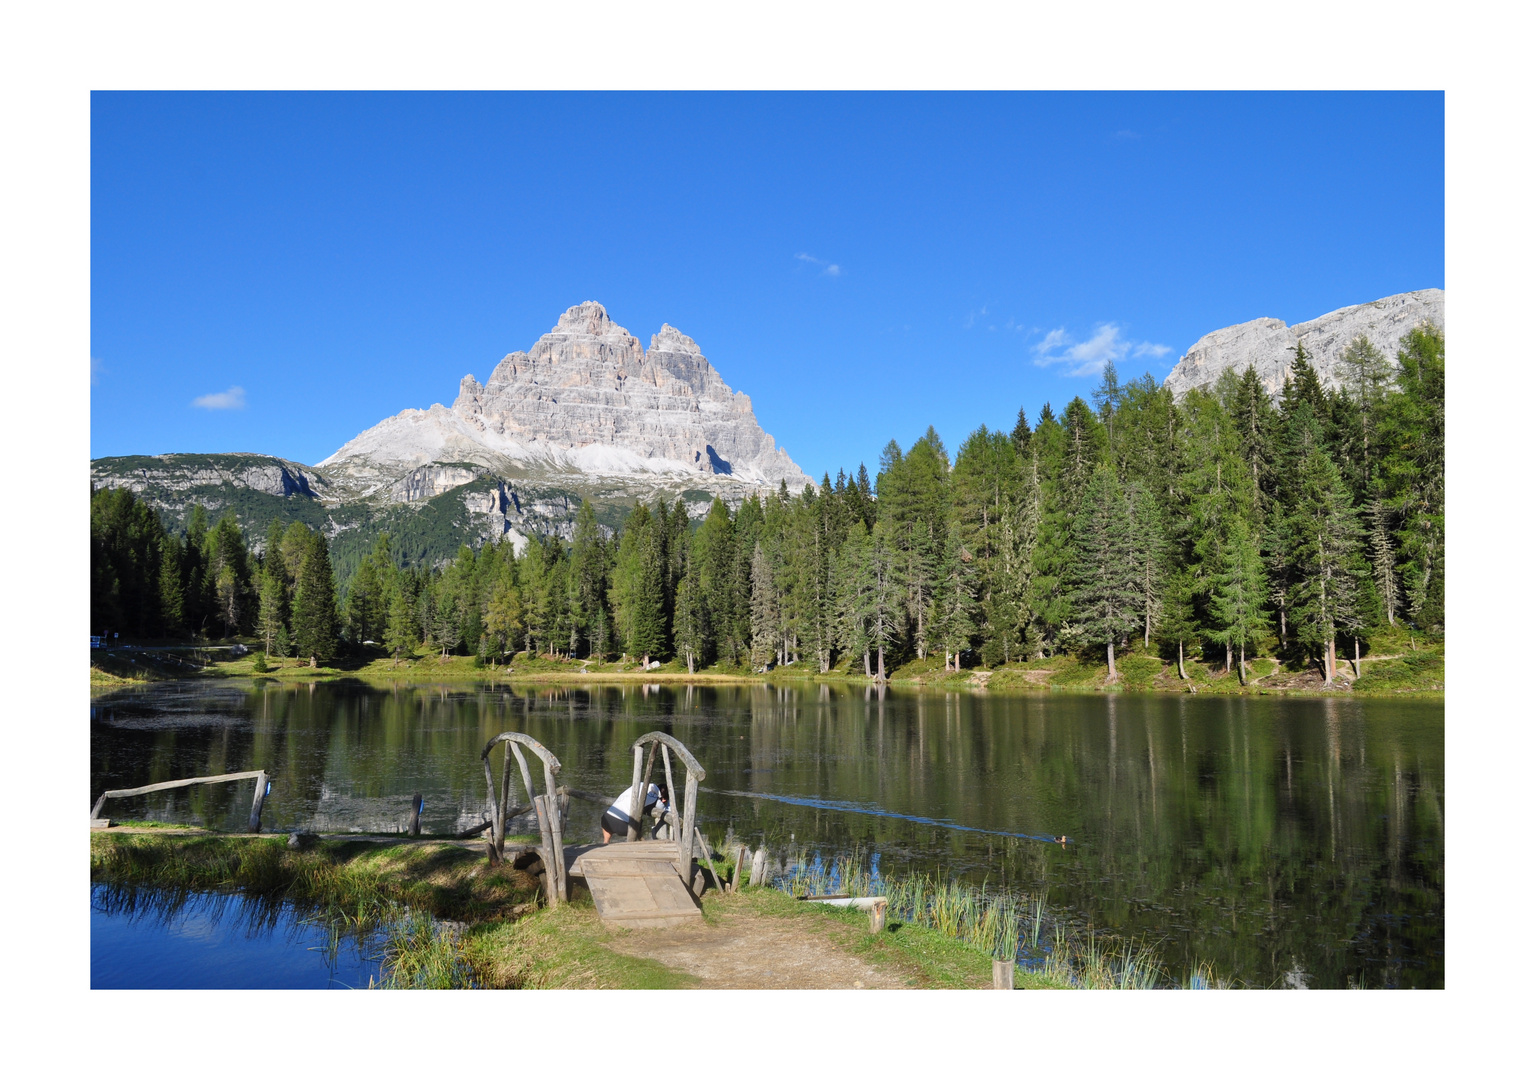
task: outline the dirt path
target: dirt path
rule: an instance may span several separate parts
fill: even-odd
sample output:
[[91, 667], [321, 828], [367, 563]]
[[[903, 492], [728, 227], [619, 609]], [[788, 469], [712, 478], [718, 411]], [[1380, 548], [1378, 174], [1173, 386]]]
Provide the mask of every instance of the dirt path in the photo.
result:
[[843, 927], [808, 929], [808, 920], [765, 916], [744, 912], [720, 912], [711, 922], [673, 929], [629, 932], [608, 943], [607, 948], [626, 955], [651, 959], [698, 978], [702, 989], [827, 989], [906, 988], [911, 984], [898, 973], [870, 965], [837, 947], [835, 940], [846, 932]]

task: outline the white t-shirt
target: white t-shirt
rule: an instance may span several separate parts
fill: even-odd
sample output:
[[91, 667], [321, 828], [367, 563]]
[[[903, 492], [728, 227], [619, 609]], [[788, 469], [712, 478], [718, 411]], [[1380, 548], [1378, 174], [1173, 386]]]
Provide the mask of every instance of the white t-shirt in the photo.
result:
[[[608, 812], [626, 824], [631, 821], [629, 813], [633, 792], [633, 784], [620, 794], [610, 807]], [[645, 798], [645, 810], [652, 807], [660, 800], [660, 793], [658, 787], [652, 783], [648, 788]]]

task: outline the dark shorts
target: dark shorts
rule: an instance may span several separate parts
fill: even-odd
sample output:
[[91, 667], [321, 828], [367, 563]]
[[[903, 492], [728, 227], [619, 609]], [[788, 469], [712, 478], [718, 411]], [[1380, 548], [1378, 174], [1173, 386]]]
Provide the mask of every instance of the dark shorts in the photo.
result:
[[627, 820], [621, 819], [611, 812], [605, 812], [601, 821], [601, 828], [606, 832], [615, 836], [626, 836], [629, 825]]

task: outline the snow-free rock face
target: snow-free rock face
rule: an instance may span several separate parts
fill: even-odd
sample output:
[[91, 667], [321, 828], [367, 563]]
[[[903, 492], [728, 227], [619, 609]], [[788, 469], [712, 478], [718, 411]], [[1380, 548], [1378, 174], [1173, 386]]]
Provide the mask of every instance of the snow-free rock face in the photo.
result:
[[650, 349], [610, 318], [601, 304], [591, 301], [572, 307], [526, 352], [513, 352], [501, 360], [484, 384], [466, 374], [452, 408], [408, 409], [360, 434], [319, 465], [358, 480], [394, 484], [415, 470], [433, 463], [471, 463], [511, 475], [571, 475], [688, 479], [712, 490], [728, 478], [729, 485], [787, 485], [796, 492], [811, 481], [756, 422], [748, 396], [730, 389], [691, 339], [667, 324], [652, 337]]
[[1394, 295], [1369, 303], [1346, 307], [1293, 327], [1273, 318], [1263, 318], [1217, 330], [1202, 336], [1184, 355], [1163, 383], [1179, 398], [1195, 387], [1212, 388], [1223, 371], [1229, 368], [1240, 374], [1250, 363], [1270, 395], [1278, 398], [1293, 363], [1296, 344], [1301, 343], [1324, 385], [1342, 386], [1342, 353], [1361, 333], [1394, 365], [1400, 340], [1422, 321], [1445, 328], [1444, 290], [1432, 289]]

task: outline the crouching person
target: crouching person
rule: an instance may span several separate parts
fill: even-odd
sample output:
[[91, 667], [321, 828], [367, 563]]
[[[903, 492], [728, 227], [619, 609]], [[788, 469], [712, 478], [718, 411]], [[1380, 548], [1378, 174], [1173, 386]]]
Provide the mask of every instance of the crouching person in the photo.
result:
[[[631, 823], [630, 811], [634, 789], [632, 785], [620, 794], [604, 813], [601, 822], [604, 844], [608, 844], [614, 835], [626, 835]], [[657, 820], [669, 807], [669, 793], [666, 785], [649, 784], [640, 816], [650, 815]]]

